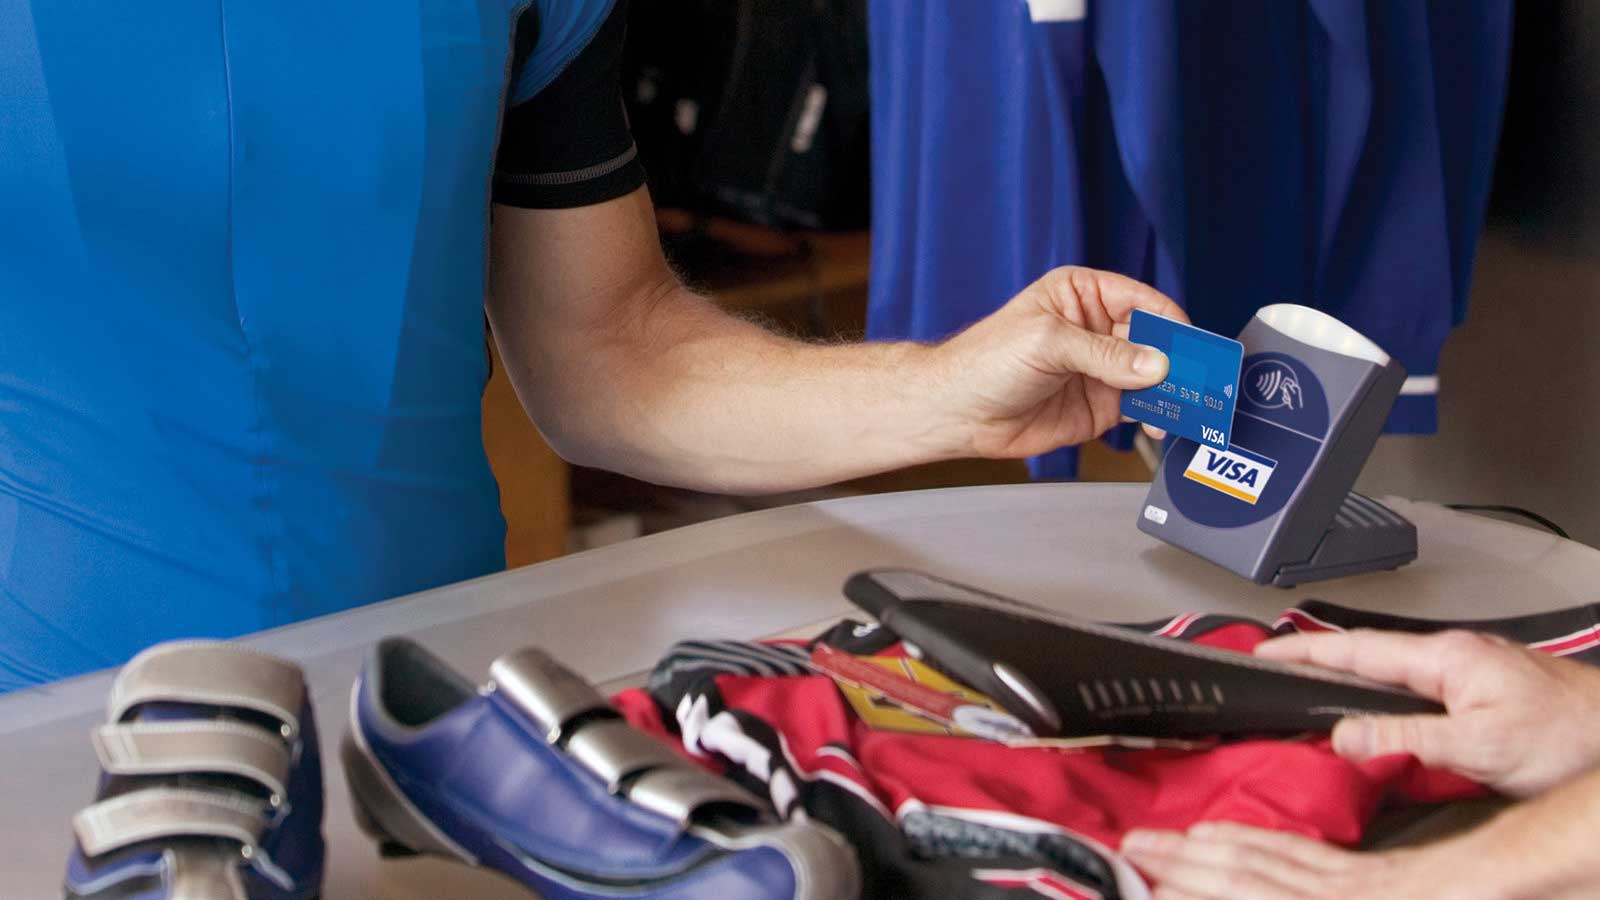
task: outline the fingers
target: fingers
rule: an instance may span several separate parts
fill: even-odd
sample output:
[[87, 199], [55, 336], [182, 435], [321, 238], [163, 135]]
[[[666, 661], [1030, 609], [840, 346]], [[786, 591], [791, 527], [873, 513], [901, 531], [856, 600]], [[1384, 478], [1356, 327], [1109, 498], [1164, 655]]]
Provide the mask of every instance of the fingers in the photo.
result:
[[1209, 900], [1294, 900], [1306, 895], [1298, 888], [1321, 877], [1320, 872], [1272, 852], [1225, 840], [1187, 836], [1174, 832], [1152, 831], [1133, 831], [1126, 836], [1121, 847], [1123, 853], [1141, 869], [1162, 885], [1157, 897], [1202, 898]]
[[[1155, 426], [1146, 423], [1142, 425], [1142, 430], [1154, 441], [1163, 441], [1167, 435], [1166, 431]], [[1119, 421], [1122, 423], [1132, 423], [1137, 420], [1124, 415], [1119, 415]]]
[[1286, 662], [1305, 663], [1347, 672], [1390, 684], [1403, 685], [1417, 693], [1436, 701], [1443, 700], [1444, 684], [1452, 654], [1446, 635], [1421, 636], [1403, 633], [1359, 629], [1346, 632], [1327, 632], [1296, 634], [1264, 642], [1255, 648], [1256, 654], [1265, 658]]
[[[1149, 424], [1142, 424], [1141, 427], [1144, 433], [1154, 441], [1161, 441], [1165, 439], [1167, 435], [1166, 431]], [[1137, 421], [1127, 416], [1120, 416], [1120, 422], [1126, 424]]]
[[1418, 715], [1414, 716], [1366, 716], [1345, 718], [1336, 725], [1332, 735], [1333, 749], [1341, 756], [1358, 762], [1378, 757], [1397, 754], [1411, 754], [1426, 766], [1459, 769], [1458, 757], [1470, 748], [1458, 731], [1457, 722], [1445, 716]]
[[[1419, 694], [1443, 702], [1452, 694], [1450, 679], [1492, 664], [1490, 657], [1502, 647], [1480, 636], [1458, 631], [1419, 635], [1356, 629], [1345, 633], [1322, 633], [1291, 635], [1261, 644], [1255, 649], [1261, 657], [1283, 661], [1307, 663], [1350, 672], [1387, 683], [1404, 685]], [[1445, 715], [1410, 715], [1406, 716], [1365, 716], [1342, 719], [1332, 732], [1333, 749], [1341, 756], [1358, 762], [1394, 754], [1410, 754], [1425, 765], [1482, 776], [1471, 763], [1480, 748], [1458, 719]]]
[[1101, 434], [1115, 426], [1120, 420], [1121, 391], [1105, 384], [1092, 379], [1081, 379], [1080, 383], [1085, 403], [1090, 410], [1096, 434]]
[[1177, 832], [1134, 831], [1126, 835], [1121, 846], [1122, 853], [1142, 871], [1160, 884], [1167, 897], [1194, 897], [1221, 900], [1235, 896], [1238, 886], [1235, 868], [1196, 858], [1185, 837]]
[[1188, 834], [1192, 837], [1227, 842], [1287, 858], [1309, 867], [1325, 871], [1341, 871], [1349, 865], [1350, 854], [1321, 842], [1293, 833], [1253, 827], [1231, 822], [1202, 822], [1190, 828]]
[[1166, 355], [1152, 347], [1134, 344], [1114, 337], [1071, 326], [1064, 326], [1056, 330], [1056, 338], [1049, 349], [1053, 357], [1046, 364], [1062, 372], [1077, 372], [1117, 389], [1135, 389], [1148, 387], [1159, 382], [1166, 376], [1169, 364]]
[[1061, 373], [1080, 373], [1116, 389], [1138, 389], [1157, 384], [1169, 371], [1166, 356], [1155, 348], [1131, 344], [1126, 339], [1128, 318], [1135, 307], [1184, 322], [1188, 318], [1172, 300], [1149, 286], [1125, 276], [1081, 267], [1062, 267], [1049, 273], [1035, 285], [1043, 294], [1028, 292], [1029, 296], [1044, 297], [1062, 326], [1056, 329], [1048, 349], [1053, 358], [1043, 361], [1046, 370]]
[[1177, 888], [1161, 885], [1156, 888], [1152, 894], [1153, 900], [1209, 900], [1209, 898]]
[[1159, 291], [1140, 281], [1114, 273], [1078, 267], [1062, 267], [1045, 275], [1046, 281], [1063, 304], [1074, 302], [1084, 305], [1085, 318], [1093, 320], [1096, 306], [1112, 321], [1125, 323], [1135, 308], [1184, 322], [1190, 321], [1182, 308]]

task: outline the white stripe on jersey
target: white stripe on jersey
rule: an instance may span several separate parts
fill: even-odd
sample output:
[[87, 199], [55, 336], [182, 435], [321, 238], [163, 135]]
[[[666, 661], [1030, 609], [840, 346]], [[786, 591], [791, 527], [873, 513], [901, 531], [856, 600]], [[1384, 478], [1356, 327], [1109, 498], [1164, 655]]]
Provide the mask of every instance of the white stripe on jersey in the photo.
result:
[[1284, 612], [1273, 624], [1274, 631], [1286, 624], [1292, 627], [1298, 632], [1313, 631], [1318, 630], [1305, 628], [1302, 623], [1296, 621], [1297, 618], [1302, 618], [1326, 631], [1335, 632], [1346, 632], [1346, 628], [1319, 618], [1299, 608], [1294, 608]]
[[1086, 17], [1088, 0], [1027, 0], [1032, 21], [1037, 22], [1081, 21]]
[[1406, 377], [1399, 392], [1402, 396], [1419, 395], [1438, 395], [1440, 388], [1440, 378], [1436, 375], [1415, 375]]

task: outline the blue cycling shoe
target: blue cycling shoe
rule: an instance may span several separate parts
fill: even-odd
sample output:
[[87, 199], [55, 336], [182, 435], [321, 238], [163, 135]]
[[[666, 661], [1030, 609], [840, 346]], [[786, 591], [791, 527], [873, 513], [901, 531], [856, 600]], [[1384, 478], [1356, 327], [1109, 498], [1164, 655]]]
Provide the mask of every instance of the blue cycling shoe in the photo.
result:
[[160, 644], [131, 659], [114, 681], [106, 721], [92, 735], [103, 771], [95, 803], [73, 817], [76, 846], [62, 887], [66, 900], [309, 900], [319, 894], [324, 860], [322, 826], [323, 787], [315, 729], [302, 671], [292, 663], [233, 644], [195, 641]]
[[662, 743], [632, 728], [591, 686], [538, 649], [519, 650], [494, 661], [482, 692], [414, 642], [394, 638], [376, 646], [353, 690], [351, 728], [341, 751], [359, 822], [387, 855], [434, 854], [497, 870], [549, 900], [723, 898], [731, 900], [847, 900], [859, 894], [859, 870], [854, 853], [836, 833], [805, 821], [775, 822], [769, 807], [737, 785], [693, 766]]

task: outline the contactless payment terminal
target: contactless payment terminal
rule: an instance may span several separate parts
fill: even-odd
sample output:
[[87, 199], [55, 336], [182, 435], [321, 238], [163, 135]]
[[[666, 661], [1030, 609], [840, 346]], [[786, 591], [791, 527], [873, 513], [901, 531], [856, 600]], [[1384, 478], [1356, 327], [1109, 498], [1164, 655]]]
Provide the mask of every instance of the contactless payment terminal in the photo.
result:
[[[1245, 357], [1231, 357], [1236, 383], [1229, 405], [1232, 426], [1220, 443], [1168, 426], [1182, 437], [1170, 443], [1138, 519], [1139, 529], [1260, 583], [1283, 586], [1401, 566], [1417, 557], [1416, 528], [1396, 512], [1351, 490], [1405, 380], [1405, 370], [1374, 342], [1321, 311], [1293, 304], [1274, 304], [1260, 309], [1239, 335]], [[1182, 390], [1182, 356], [1190, 352], [1174, 339], [1172, 371], [1177, 390]], [[1183, 327], [1151, 316], [1165, 330]]]
[[1239, 391], [1239, 376], [1244, 353], [1241, 342], [1140, 310], [1133, 310], [1128, 341], [1155, 347], [1167, 355], [1170, 365], [1167, 379], [1148, 389], [1122, 392], [1121, 415], [1208, 446], [1227, 450]]

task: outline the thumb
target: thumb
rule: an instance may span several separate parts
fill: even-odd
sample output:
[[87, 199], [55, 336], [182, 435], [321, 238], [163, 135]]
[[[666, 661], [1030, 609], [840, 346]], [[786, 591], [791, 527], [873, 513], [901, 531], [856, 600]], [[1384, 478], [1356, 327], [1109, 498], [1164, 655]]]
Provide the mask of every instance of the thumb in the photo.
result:
[[1452, 768], [1451, 764], [1464, 748], [1457, 731], [1455, 720], [1443, 715], [1408, 715], [1404, 716], [1366, 716], [1348, 717], [1337, 723], [1332, 734], [1333, 750], [1342, 757], [1357, 762], [1391, 754], [1410, 754], [1426, 766]]
[[1055, 358], [1046, 362], [1061, 371], [1079, 373], [1119, 389], [1137, 389], [1151, 386], [1161, 381], [1167, 375], [1169, 364], [1166, 355], [1153, 347], [1131, 343], [1123, 339], [1093, 332], [1071, 325], [1064, 325], [1053, 347]]

